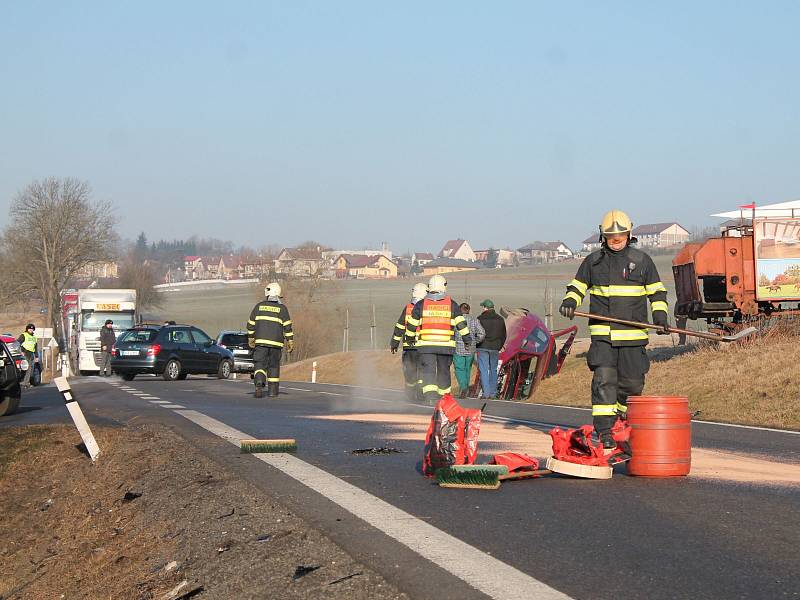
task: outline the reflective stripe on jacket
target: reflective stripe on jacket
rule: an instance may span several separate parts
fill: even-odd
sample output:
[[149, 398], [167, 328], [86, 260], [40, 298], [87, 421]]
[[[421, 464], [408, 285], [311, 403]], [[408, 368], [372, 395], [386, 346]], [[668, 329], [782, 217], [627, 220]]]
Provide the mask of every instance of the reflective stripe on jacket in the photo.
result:
[[277, 301], [265, 299], [254, 306], [248, 322], [247, 332], [249, 338], [253, 338], [257, 346], [266, 346], [283, 348], [285, 339], [293, 338], [292, 322], [288, 310], [285, 305]]
[[[661, 311], [668, 312], [667, 291], [651, 258], [642, 251], [628, 246], [623, 251], [613, 252], [605, 247], [589, 255], [581, 264], [575, 277], [567, 287], [565, 299], [572, 298], [579, 308], [586, 295], [590, 295], [590, 312], [597, 315], [642, 322], [648, 322], [647, 305], [649, 299], [652, 312]], [[619, 324], [590, 320], [589, 328], [592, 339], [610, 341], [613, 346], [629, 346], [646, 345], [649, 338], [648, 330]]]
[[402, 343], [403, 348], [405, 351], [414, 349], [412, 344], [410, 344], [408, 340], [404, 339], [407, 326], [407, 321], [413, 310], [415, 304], [410, 302], [404, 308], [395, 325], [392, 340], [390, 347], [396, 349]]

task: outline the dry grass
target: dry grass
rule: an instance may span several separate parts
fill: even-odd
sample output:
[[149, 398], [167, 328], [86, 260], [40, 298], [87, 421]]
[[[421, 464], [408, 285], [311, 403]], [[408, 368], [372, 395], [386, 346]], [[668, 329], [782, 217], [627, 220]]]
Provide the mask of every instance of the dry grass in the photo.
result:
[[[751, 425], [800, 430], [800, 378], [796, 377], [800, 353], [797, 336], [773, 334], [744, 346], [732, 345], [705, 347], [658, 348], [650, 351], [652, 363], [644, 394], [688, 396], [691, 411], [700, 411], [700, 419]], [[392, 356], [387, 351], [335, 353], [318, 357], [318, 382], [338, 383], [397, 389], [402, 389], [403, 385], [399, 355]], [[591, 374], [586, 365], [585, 353], [569, 356], [562, 373], [543, 382], [531, 402], [560, 405], [589, 407]], [[309, 381], [311, 371], [311, 359], [286, 367], [282, 375], [288, 379]]]

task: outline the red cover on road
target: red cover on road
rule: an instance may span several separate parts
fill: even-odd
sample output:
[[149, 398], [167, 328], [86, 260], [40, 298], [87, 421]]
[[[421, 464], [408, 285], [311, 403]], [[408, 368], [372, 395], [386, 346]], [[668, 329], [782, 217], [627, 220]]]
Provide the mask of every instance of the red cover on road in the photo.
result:
[[549, 432], [553, 442], [553, 457], [558, 460], [592, 466], [609, 466], [619, 461], [617, 455], [630, 454], [630, 448], [628, 444], [631, 429], [627, 422], [618, 419], [612, 428], [612, 437], [617, 443], [617, 448], [612, 454], [606, 454], [601, 444], [592, 441], [592, 435], [595, 429], [590, 425], [585, 425], [578, 428], [565, 430], [557, 427]]
[[437, 469], [455, 465], [474, 464], [477, 454], [477, 446], [482, 414], [480, 409], [468, 409], [461, 407], [451, 394], [444, 394], [436, 404], [426, 436], [423, 460], [423, 474], [428, 477], [432, 477]]

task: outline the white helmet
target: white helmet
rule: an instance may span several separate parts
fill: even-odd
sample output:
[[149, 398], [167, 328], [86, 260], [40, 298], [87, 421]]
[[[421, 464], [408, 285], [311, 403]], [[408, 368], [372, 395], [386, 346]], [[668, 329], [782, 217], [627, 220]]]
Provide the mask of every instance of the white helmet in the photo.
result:
[[447, 284], [445, 277], [438, 274], [431, 277], [429, 281], [428, 287], [428, 291], [433, 294], [440, 293], [445, 293]]
[[418, 300], [424, 298], [428, 292], [428, 286], [424, 283], [418, 283], [413, 286], [412, 291], [412, 299]]
[[268, 284], [265, 288], [264, 292], [265, 296], [270, 297], [272, 296], [277, 297], [281, 297], [282, 290], [280, 284], [276, 282], [273, 282]]

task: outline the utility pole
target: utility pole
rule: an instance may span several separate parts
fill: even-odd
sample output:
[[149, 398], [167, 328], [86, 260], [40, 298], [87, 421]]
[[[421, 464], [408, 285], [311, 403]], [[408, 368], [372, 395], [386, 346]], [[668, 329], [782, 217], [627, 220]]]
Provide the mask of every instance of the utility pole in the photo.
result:
[[346, 315], [345, 326], [343, 332], [343, 342], [342, 351], [346, 353], [349, 349], [349, 307], [346, 310]]
[[370, 345], [372, 350], [376, 350], [376, 319], [375, 304], [372, 304], [372, 322], [370, 328]]

